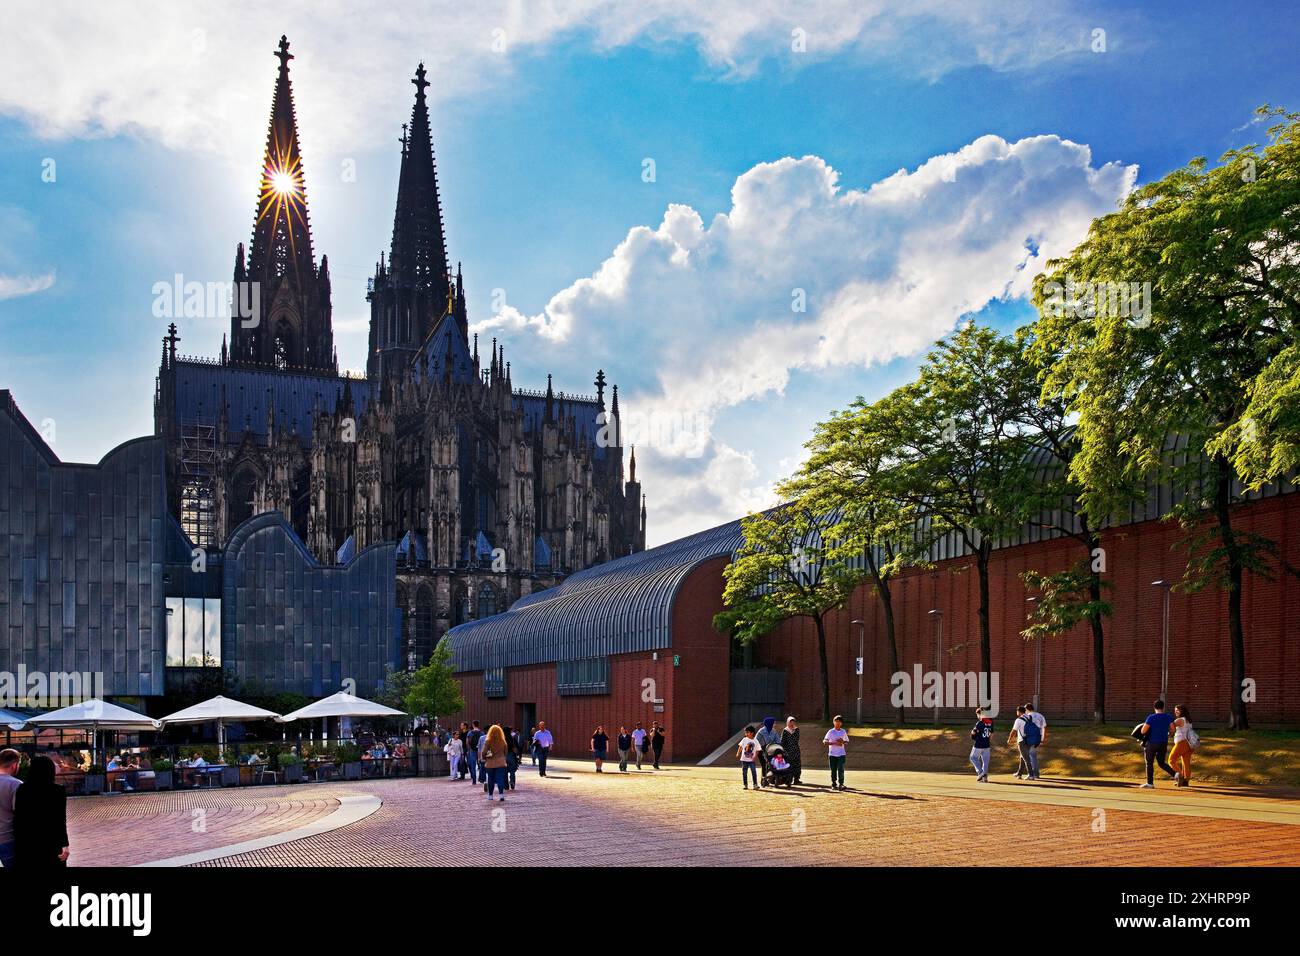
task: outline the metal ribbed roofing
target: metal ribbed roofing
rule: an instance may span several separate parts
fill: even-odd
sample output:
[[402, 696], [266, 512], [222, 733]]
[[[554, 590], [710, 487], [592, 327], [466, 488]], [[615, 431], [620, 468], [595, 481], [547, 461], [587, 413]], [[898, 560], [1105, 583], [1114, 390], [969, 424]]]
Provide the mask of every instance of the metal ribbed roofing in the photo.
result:
[[455, 671], [472, 671], [668, 648], [672, 646], [671, 613], [676, 594], [689, 573], [704, 560], [733, 554], [742, 542], [739, 520], [655, 548], [575, 573], [558, 586], [521, 598], [507, 612], [454, 627], [448, 634]]

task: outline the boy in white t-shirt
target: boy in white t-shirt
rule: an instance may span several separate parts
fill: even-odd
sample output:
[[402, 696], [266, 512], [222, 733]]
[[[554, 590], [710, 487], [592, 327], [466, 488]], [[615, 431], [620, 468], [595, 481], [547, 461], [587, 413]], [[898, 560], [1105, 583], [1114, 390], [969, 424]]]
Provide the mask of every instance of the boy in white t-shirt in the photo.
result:
[[749, 775], [752, 774], [754, 783], [754, 789], [758, 790], [761, 786], [757, 766], [757, 759], [760, 745], [755, 738], [755, 728], [751, 725], [745, 728], [745, 735], [739, 742], [737, 753], [741, 763], [742, 773], [742, 780], [745, 790], [749, 789]]
[[833, 727], [827, 731], [822, 743], [827, 746], [831, 777], [831, 789], [842, 791], [847, 789], [844, 782], [844, 774], [846, 758], [846, 745], [849, 739], [849, 734], [843, 727], [843, 719], [841, 715], [836, 715], [833, 719]]

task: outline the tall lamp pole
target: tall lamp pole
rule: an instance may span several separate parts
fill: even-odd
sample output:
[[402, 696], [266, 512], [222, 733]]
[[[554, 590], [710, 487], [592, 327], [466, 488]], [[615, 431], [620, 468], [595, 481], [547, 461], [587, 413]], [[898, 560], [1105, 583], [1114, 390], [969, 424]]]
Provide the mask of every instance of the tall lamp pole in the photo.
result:
[[862, 726], [863, 678], [865, 667], [864, 656], [865, 624], [864, 620], [854, 620], [850, 623], [859, 626], [859, 654], [857, 658], [858, 694], [857, 699], [856, 724]]
[[[1033, 700], [1035, 711], [1040, 711], [1041, 678], [1042, 660], [1042, 640], [1041, 636], [1035, 639], [1035, 676]], [[1025, 600], [1032, 608], [1041, 599], [1036, 596], [1031, 596]]]
[[[942, 644], [943, 615], [941, 610], [937, 609], [931, 609], [928, 614], [935, 617], [937, 623], [936, 634], [936, 671], [941, 674]], [[940, 705], [941, 701], [937, 701], [934, 711], [934, 723], [937, 727], [940, 722]]]
[[1152, 587], [1160, 587], [1163, 591], [1162, 636], [1161, 690], [1160, 695], [1162, 700], [1167, 700], [1169, 652], [1169, 637], [1170, 597], [1171, 583], [1163, 579], [1152, 581]]

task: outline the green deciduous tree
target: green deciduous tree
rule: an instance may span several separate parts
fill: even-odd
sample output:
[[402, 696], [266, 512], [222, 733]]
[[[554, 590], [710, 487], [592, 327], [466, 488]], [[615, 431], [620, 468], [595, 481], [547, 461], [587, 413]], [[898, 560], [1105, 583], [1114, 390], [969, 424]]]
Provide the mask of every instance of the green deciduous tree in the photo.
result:
[[714, 627], [722, 633], [731, 634], [744, 643], [752, 642], [790, 618], [807, 617], [813, 620], [817, 636], [822, 698], [822, 720], [830, 717], [829, 671], [824, 620], [827, 612], [842, 606], [862, 579], [862, 570], [840, 559], [827, 535], [836, 519], [811, 509], [805, 502], [796, 500], [766, 512], [747, 516], [741, 523], [745, 541], [724, 571], [724, 610], [714, 617]]
[[982, 671], [992, 672], [990, 622], [990, 559], [997, 539], [1014, 533], [1024, 521], [1028, 506], [1026, 492], [1032, 477], [1024, 410], [1037, 398], [1038, 386], [1015, 340], [968, 322], [931, 350], [915, 381], [892, 392], [873, 406], [885, 440], [899, 455], [890, 472], [890, 493], [899, 503], [926, 516], [926, 540], [952, 533], [966, 545], [977, 571], [980, 596], [978, 618]]
[[439, 717], [462, 711], [465, 706], [459, 683], [454, 677], [449, 643], [444, 638], [437, 646], [427, 663], [412, 673], [406, 681], [401, 709], [413, 716]]
[[[901, 671], [891, 584], [898, 571], [924, 560], [924, 545], [918, 533], [917, 510], [891, 492], [892, 469], [899, 459], [899, 450], [891, 445], [893, 430], [873, 406], [860, 397], [848, 409], [817, 425], [812, 439], [805, 445], [811, 454], [797, 474], [778, 489], [784, 496], [801, 497], [814, 512], [833, 515], [836, 522], [827, 535], [835, 543], [834, 556], [842, 562], [860, 560], [882, 609], [891, 673]], [[900, 706], [897, 713], [899, 723], [905, 722], [905, 710]]]
[[[1184, 586], [1194, 588], [1213, 580], [1226, 590], [1231, 664], [1231, 727], [1249, 726], [1242, 690], [1247, 671], [1241, 607], [1244, 574], [1271, 572], [1272, 543], [1234, 527], [1231, 505], [1235, 465], [1247, 468], [1248, 480], [1265, 480], [1286, 464], [1294, 444], [1294, 348], [1300, 324], [1300, 155], [1297, 150], [1298, 116], [1271, 113], [1284, 121], [1272, 129], [1270, 146], [1230, 151], [1213, 169], [1201, 158], [1133, 192], [1118, 212], [1095, 220], [1084, 243], [1037, 279], [1035, 339], [1052, 357], [1044, 394], [1061, 397], [1078, 417], [1079, 450], [1071, 462], [1088, 514], [1098, 521], [1127, 509], [1131, 487], [1147, 476], [1172, 483], [1180, 499], [1172, 514], [1190, 531], [1191, 560]], [[1189, 454], [1170, 445], [1172, 435], [1186, 436]], [[1085, 295], [1063, 297], [1058, 290], [1071, 286]]]

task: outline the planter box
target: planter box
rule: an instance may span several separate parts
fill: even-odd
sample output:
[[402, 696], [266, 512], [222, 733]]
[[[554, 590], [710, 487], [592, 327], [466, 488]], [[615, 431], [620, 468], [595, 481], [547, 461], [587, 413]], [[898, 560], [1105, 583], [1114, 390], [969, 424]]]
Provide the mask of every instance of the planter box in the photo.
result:
[[173, 771], [169, 770], [164, 770], [160, 771], [154, 771], [155, 775], [154, 780], [155, 786], [155, 790], [160, 791], [173, 789]]
[[361, 779], [362, 767], [362, 763], [358, 761], [356, 762], [347, 762], [342, 765], [343, 771], [343, 778], [346, 780], [357, 780]]
[[220, 783], [222, 787], [231, 786], [238, 786], [240, 782], [240, 767], [222, 767]]
[[84, 783], [84, 792], [87, 794], [99, 794], [103, 793], [105, 789], [106, 779], [105, 775], [99, 774], [88, 774], [83, 777]]
[[303, 780], [302, 766], [300, 765], [281, 765], [280, 769], [283, 772], [285, 784], [299, 783]]

